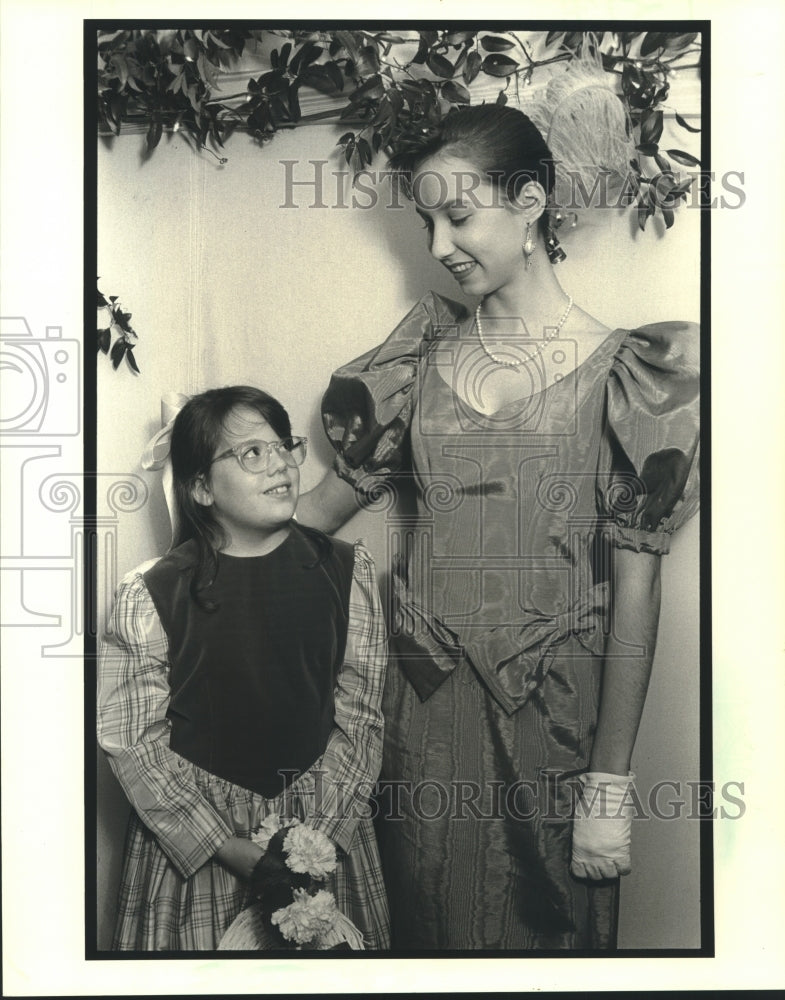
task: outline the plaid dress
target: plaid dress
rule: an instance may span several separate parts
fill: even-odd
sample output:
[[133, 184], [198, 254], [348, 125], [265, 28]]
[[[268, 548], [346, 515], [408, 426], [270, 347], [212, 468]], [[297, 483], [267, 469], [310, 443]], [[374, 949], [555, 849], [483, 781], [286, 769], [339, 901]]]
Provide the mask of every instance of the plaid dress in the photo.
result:
[[380, 706], [387, 656], [385, 626], [371, 557], [360, 541], [355, 544], [346, 653], [336, 681], [334, 726], [322, 757], [275, 798], [267, 798], [207, 772], [170, 749], [168, 640], [143, 579], [150, 562], [129, 573], [119, 586], [108, 632], [102, 644], [98, 681], [98, 740], [133, 808], [126, 839], [113, 950], [212, 950], [250, 898], [245, 884], [213, 857], [231, 836], [250, 837], [268, 815], [302, 819], [331, 838], [338, 848], [338, 867], [325, 886], [334, 893], [339, 907], [362, 932], [367, 949], [389, 948], [389, 922], [386, 899], [368, 799], [380, 768], [383, 721]]

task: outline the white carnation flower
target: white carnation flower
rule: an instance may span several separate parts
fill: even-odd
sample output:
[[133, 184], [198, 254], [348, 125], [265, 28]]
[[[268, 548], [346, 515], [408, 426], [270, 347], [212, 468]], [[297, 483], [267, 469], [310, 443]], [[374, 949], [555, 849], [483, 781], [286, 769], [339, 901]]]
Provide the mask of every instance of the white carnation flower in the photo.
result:
[[266, 850], [272, 837], [282, 829], [289, 828], [300, 824], [300, 820], [296, 818], [292, 818], [284, 820], [277, 815], [271, 814], [264, 818], [256, 832], [251, 834], [251, 838], [252, 842], [258, 845], [262, 850]]
[[266, 850], [272, 837], [284, 827], [278, 816], [272, 814], [264, 818], [264, 819], [255, 833], [251, 835], [252, 842], [258, 845], [262, 850]]
[[322, 880], [337, 867], [337, 859], [334, 845], [326, 835], [303, 824], [291, 828], [284, 839], [283, 848], [286, 855], [286, 864], [292, 871], [309, 875], [315, 879]]
[[271, 922], [278, 927], [284, 937], [300, 946], [315, 943], [332, 928], [337, 912], [335, 900], [331, 893], [321, 890], [311, 897], [305, 889], [295, 889], [293, 893], [294, 901], [289, 905], [274, 912], [271, 917]]

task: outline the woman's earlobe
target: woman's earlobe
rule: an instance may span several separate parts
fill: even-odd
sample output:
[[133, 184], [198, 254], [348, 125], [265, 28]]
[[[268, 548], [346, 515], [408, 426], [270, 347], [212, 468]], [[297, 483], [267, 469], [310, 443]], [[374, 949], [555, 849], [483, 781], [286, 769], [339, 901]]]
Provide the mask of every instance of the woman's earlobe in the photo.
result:
[[545, 191], [541, 185], [536, 181], [531, 181], [525, 184], [521, 190], [518, 200], [519, 206], [523, 211], [528, 222], [534, 224], [545, 211], [547, 203], [547, 196]]

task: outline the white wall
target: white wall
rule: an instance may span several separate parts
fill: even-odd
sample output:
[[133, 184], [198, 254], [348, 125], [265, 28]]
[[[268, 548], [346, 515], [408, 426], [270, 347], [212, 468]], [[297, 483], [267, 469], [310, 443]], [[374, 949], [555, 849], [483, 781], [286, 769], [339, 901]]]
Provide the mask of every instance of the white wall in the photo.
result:
[[[125, 136], [99, 144], [98, 283], [105, 295], [118, 295], [141, 339], [135, 354], [143, 375], [135, 378], [124, 366], [116, 373], [102, 356], [98, 368], [98, 463], [102, 473], [141, 476], [149, 485], [150, 499], [138, 512], [120, 515], [118, 574], [167, 549], [169, 533], [158, 473], [143, 473], [138, 462], [147, 440], [159, 426], [160, 396], [167, 391], [194, 392], [214, 385], [249, 382], [271, 390], [288, 408], [296, 431], [311, 437], [311, 453], [302, 477], [304, 489], [316, 482], [332, 457], [318, 418], [318, 401], [334, 368], [377, 343], [428, 287], [460, 299], [453, 280], [430, 258], [411, 207], [388, 211], [386, 181], [374, 209], [308, 208], [313, 192], [299, 187], [294, 197], [300, 208], [284, 209], [284, 159], [299, 159], [296, 177], [313, 176], [308, 159], [326, 159], [340, 131], [323, 124], [280, 134], [261, 150], [247, 136], [234, 136], [227, 147], [228, 163], [221, 167], [211, 155], [196, 156], [180, 138], [164, 139], [150, 160], [142, 161], [143, 136]], [[585, 218], [564, 242], [569, 257], [558, 272], [564, 288], [608, 326], [629, 326], [664, 319], [698, 319], [699, 212], [683, 209], [666, 237], [656, 225], [639, 234], [632, 213], [600, 212]], [[678, 535], [664, 565], [663, 613], [653, 679], [634, 762], [642, 792], [661, 777], [682, 780], [698, 778], [697, 521]], [[698, 943], [698, 822], [650, 822], [635, 829], [636, 872], [623, 882], [621, 945], [627, 947], [696, 947]], [[99, 947], [108, 946], [127, 807], [104, 762], [99, 760]], [[383, 519], [361, 513], [340, 533], [344, 538], [365, 537], [380, 564], [384, 566]], [[693, 137], [677, 129], [672, 145], [691, 150]], [[336, 202], [332, 183], [325, 184], [325, 202]], [[324, 177], [341, 166], [332, 158]]]

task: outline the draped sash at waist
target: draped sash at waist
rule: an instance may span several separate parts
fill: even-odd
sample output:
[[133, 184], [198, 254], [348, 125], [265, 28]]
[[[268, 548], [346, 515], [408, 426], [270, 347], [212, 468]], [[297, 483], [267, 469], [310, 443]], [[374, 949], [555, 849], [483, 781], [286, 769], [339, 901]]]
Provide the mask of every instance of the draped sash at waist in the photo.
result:
[[543, 681], [550, 668], [559, 646], [574, 635], [589, 654], [602, 656], [604, 648], [604, 626], [608, 605], [608, 584], [602, 583], [590, 587], [565, 611], [553, 615], [528, 608], [517, 612], [515, 623], [472, 629], [468, 636], [462, 637], [412, 598], [404, 572], [398, 562], [392, 572], [394, 601], [392, 659], [396, 660], [422, 701], [426, 701], [447, 678], [465, 655], [499, 704], [509, 715], [521, 708]]

